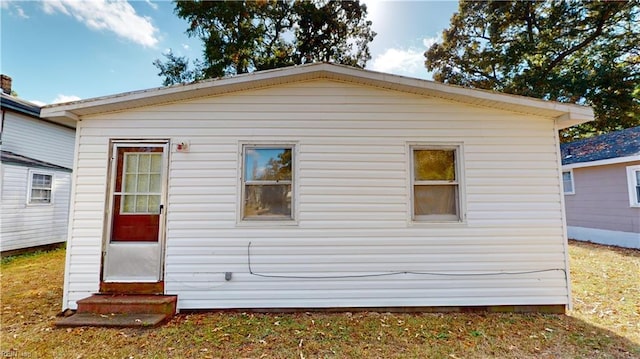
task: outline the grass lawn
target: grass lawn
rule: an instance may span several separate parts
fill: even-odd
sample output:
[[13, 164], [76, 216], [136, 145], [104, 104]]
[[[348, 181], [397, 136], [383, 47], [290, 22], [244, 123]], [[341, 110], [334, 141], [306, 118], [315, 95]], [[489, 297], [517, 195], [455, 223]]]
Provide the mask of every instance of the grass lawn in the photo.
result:
[[25, 358], [312, 358], [546, 358], [640, 358], [640, 251], [618, 249], [596, 245], [572, 242], [570, 248], [574, 309], [566, 315], [490, 314], [398, 314], [373, 312], [269, 314], [219, 312], [180, 314], [164, 326], [153, 329], [113, 329], [93, 328], [55, 329], [53, 322], [61, 307], [64, 260], [64, 250], [3, 260], [0, 268], [1, 298], [1, 357]]

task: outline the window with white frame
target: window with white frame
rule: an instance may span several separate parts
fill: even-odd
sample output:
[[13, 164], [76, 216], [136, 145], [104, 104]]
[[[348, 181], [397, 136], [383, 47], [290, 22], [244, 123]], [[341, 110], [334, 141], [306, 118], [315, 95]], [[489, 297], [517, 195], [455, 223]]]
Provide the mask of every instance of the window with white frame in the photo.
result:
[[570, 169], [569, 171], [563, 171], [562, 173], [563, 185], [564, 194], [567, 195], [571, 195], [575, 194], [574, 181], [573, 177], [573, 173]]
[[630, 166], [626, 168], [627, 172], [627, 177], [628, 187], [630, 206], [633, 207], [640, 207], [640, 165], [635, 166]]
[[53, 174], [44, 172], [34, 171], [29, 171], [28, 204], [52, 204], [53, 195]]
[[460, 146], [438, 146], [418, 145], [411, 147], [412, 166], [412, 217], [413, 221], [437, 222], [456, 222], [462, 220], [462, 213], [460, 171]]
[[241, 216], [242, 220], [294, 220], [294, 146], [290, 145], [243, 145], [242, 201]]

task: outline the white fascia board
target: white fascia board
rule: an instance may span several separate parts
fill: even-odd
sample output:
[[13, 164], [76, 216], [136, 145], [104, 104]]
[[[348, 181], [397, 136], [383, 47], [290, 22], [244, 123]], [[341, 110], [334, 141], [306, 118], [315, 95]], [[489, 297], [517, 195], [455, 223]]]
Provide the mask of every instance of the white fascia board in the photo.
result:
[[500, 93], [489, 90], [468, 88], [460, 86], [413, 78], [397, 75], [358, 69], [349, 66], [324, 64], [330, 67], [325, 70], [329, 73], [344, 75], [357, 78], [363, 78], [377, 82], [379, 86], [384, 87], [382, 83], [386, 83], [420, 89], [424, 92], [429, 92], [434, 95], [452, 100], [466, 102], [465, 99], [473, 99], [518, 106], [530, 109], [552, 111], [558, 113], [556, 120], [560, 129], [594, 120], [594, 112], [592, 107], [545, 100], [523, 96]]
[[636, 161], [640, 161], [640, 154], [630, 156], [613, 158], [609, 159], [594, 161], [575, 163], [561, 166], [563, 170], [568, 170], [578, 168], [590, 167], [607, 165], [623, 163]]
[[439, 97], [464, 103], [485, 102], [488, 106], [507, 107], [512, 111], [529, 113], [552, 114], [561, 128], [588, 121], [593, 120], [593, 110], [589, 107], [572, 104], [567, 104], [486, 90], [470, 88], [360, 69], [344, 65], [325, 63], [316, 63], [257, 72], [216, 79], [206, 80], [190, 84], [180, 84], [167, 87], [161, 87], [77, 101], [68, 103], [49, 105], [42, 108], [41, 117], [52, 118], [71, 116], [81, 117], [81, 115], [123, 110], [129, 108], [152, 105], [169, 101], [177, 101], [245, 89], [274, 85], [291, 81], [319, 78], [342, 80], [350, 80], [380, 87]]
[[[285, 82], [287, 78], [309, 72], [303, 68], [315, 65], [303, 65], [294, 67], [269, 70], [244, 74], [228, 77], [205, 80], [189, 84], [178, 84], [170, 86], [140, 90], [82, 100], [66, 103], [55, 104], [44, 106], [41, 110], [41, 116], [47, 118], [63, 117], [68, 115], [78, 117], [87, 110], [92, 114], [150, 105], [161, 103], [171, 96], [174, 101], [227, 92], [224, 87], [237, 87], [247, 84], [251, 84], [255, 87]], [[109, 107], [114, 105], [118, 108]], [[130, 104], [117, 106], [126, 103]]]

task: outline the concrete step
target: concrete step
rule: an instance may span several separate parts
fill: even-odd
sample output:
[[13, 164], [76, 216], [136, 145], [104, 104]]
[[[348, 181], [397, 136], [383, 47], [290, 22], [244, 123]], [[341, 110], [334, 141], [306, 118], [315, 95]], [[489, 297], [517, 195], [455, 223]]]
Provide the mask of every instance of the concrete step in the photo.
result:
[[95, 294], [89, 297], [79, 300], [77, 313], [110, 314], [162, 314], [171, 316], [176, 313], [177, 300], [177, 296], [161, 295], [109, 294]]
[[56, 319], [55, 325], [59, 327], [79, 327], [83, 326], [104, 327], [153, 327], [161, 324], [170, 318], [173, 315], [159, 314], [128, 314], [126, 313], [112, 314], [80, 313], [76, 313], [68, 317]]

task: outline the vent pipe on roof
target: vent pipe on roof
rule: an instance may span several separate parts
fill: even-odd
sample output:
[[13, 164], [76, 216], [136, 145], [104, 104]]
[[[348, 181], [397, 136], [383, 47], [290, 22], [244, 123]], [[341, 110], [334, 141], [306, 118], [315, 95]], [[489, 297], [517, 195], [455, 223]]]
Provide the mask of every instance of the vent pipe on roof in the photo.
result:
[[0, 87], [4, 93], [9, 94], [10, 96], [12, 89], [12, 79], [11, 77], [1, 73], [0, 78]]

